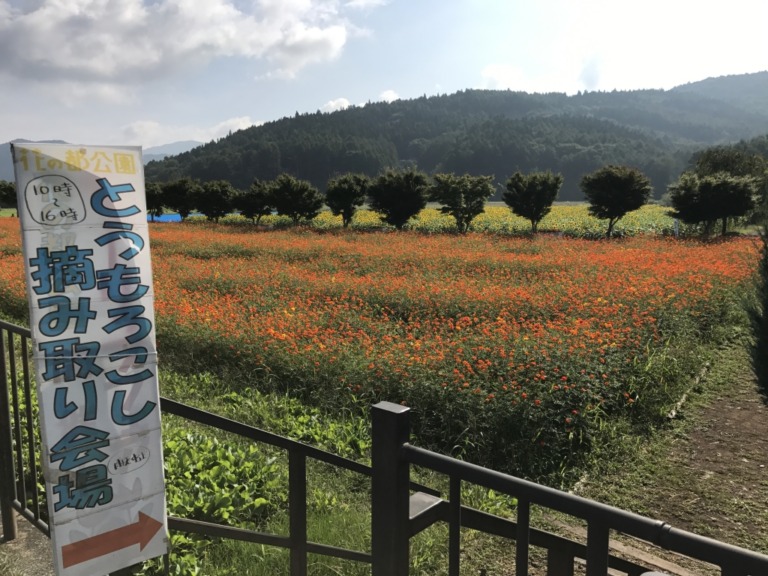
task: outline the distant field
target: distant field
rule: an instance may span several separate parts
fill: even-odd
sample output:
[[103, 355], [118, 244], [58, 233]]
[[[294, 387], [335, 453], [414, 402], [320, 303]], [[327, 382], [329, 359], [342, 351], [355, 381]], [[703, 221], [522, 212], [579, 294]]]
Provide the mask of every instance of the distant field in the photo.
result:
[[[541, 232], [557, 232], [577, 236], [598, 236], [605, 233], [606, 223], [589, 215], [587, 203], [556, 203], [550, 214], [543, 219], [539, 226]], [[649, 205], [630, 213], [620, 220], [615, 229], [617, 235], [632, 235], [641, 233], [674, 234], [674, 219], [666, 215], [670, 208], [657, 205]], [[503, 202], [489, 202], [484, 214], [479, 215], [472, 223], [471, 230], [478, 232], [526, 234], [530, 231], [530, 222], [513, 214]], [[455, 222], [452, 217], [441, 213], [438, 208], [430, 205], [408, 223], [406, 229], [424, 232], [455, 232]], [[390, 228], [381, 222], [378, 214], [366, 209], [360, 209], [351, 224], [352, 229], [363, 230]], [[323, 210], [310, 224], [311, 228], [330, 229], [342, 227], [341, 217], [333, 216], [329, 210]], [[285, 216], [274, 215], [262, 217], [261, 225], [284, 227], [291, 224], [291, 219]], [[224, 223], [248, 224], [248, 220], [238, 215], [232, 215], [222, 219]], [[160, 222], [178, 221], [178, 214], [168, 213], [159, 218]], [[0, 217], [16, 216], [16, 209], [0, 209]], [[193, 222], [205, 221], [205, 216], [193, 216], [188, 219]], [[685, 231], [685, 225], [680, 230]]]
[[[546, 233], [554, 232], [577, 236], [595, 237], [605, 233], [606, 223], [588, 215], [588, 203], [555, 203], [550, 214], [540, 223], [539, 230]], [[670, 208], [657, 205], [648, 205], [625, 216], [617, 225], [615, 231], [619, 235], [632, 235], [641, 233], [674, 234], [674, 220], [666, 214]], [[489, 202], [485, 212], [473, 220], [471, 231], [508, 234], [527, 234], [530, 230], [530, 222], [515, 215], [503, 202]], [[455, 222], [452, 217], [440, 213], [439, 208], [430, 204], [406, 225], [406, 229], [429, 233], [440, 232], [455, 233]], [[352, 229], [361, 230], [390, 228], [381, 223], [379, 216], [370, 210], [363, 209], [358, 211], [351, 225]], [[329, 210], [323, 210], [309, 225], [317, 229], [333, 229], [342, 227], [341, 217], [333, 216]], [[263, 217], [259, 223], [266, 226], [286, 227], [292, 223], [289, 217], [273, 215]], [[232, 215], [223, 219], [223, 223], [247, 224], [248, 220], [238, 215]], [[178, 221], [178, 214], [168, 213], [159, 218], [160, 222]], [[16, 215], [16, 209], [0, 209], [0, 217]], [[205, 221], [205, 216], [193, 216], [188, 219], [193, 222]], [[680, 230], [685, 233], [685, 225]]]
[[[539, 223], [539, 231], [546, 233], [563, 233], [567, 235], [593, 237], [604, 235], [608, 224], [589, 215], [587, 203], [565, 203], [555, 205], [550, 214]], [[615, 230], [616, 235], [632, 235], [644, 233], [670, 235], [674, 234], [674, 219], [667, 215], [669, 208], [657, 205], [647, 205], [640, 209], [628, 214], [617, 223]], [[470, 227], [470, 231], [498, 234], [529, 234], [530, 222], [513, 214], [509, 208], [501, 203], [489, 203], [484, 213], [475, 218]], [[455, 221], [451, 216], [442, 214], [437, 208], [429, 207], [422, 211], [405, 226], [407, 230], [430, 233], [455, 233]], [[351, 229], [366, 230], [387, 228], [376, 213], [364, 209], [357, 212], [351, 224]], [[333, 229], [342, 227], [341, 216], [334, 216], [327, 210], [322, 212], [309, 224], [315, 229]], [[291, 224], [289, 217], [273, 215], [261, 218], [262, 225], [283, 227]], [[229, 216], [223, 220], [230, 223], [248, 223], [242, 216]], [[203, 216], [195, 220], [204, 220]]]

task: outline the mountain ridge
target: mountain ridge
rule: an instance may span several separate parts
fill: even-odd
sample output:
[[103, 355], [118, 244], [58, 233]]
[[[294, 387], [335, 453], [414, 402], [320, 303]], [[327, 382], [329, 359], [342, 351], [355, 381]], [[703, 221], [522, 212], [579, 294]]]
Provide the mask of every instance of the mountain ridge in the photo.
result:
[[583, 175], [609, 163], [630, 164], [644, 171], [652, 180], [658, 197], [686, 166], [693, 152], [712, 145], [732, 143], [768, 134], [768, 86], [768, 71], [754, 74], [712, 78], [666, 90], [596, 91], [568, 95], [561, 93], [532, 94], [505, 90], [463, 90], [453, 94], [366, 104], [332, 112], [303, 113], [244, 129], [185, 153], [147, 164], [147, 179], [163, 181], [187, 176], [204, 180], [226, 179], [239, 188], [247, 188], [254, 179], [272, 180], [282, 171], [307, 180], [322, 190], [329, 178], [348, 171], [373, 175], [389, 167], [414, 166], [429, 173], [440, 172], [494, 174], [499, 185], [515, 171], [550, 170], [562, 173], [565, 179], [561, 200], [581, 200], [578, 183]]

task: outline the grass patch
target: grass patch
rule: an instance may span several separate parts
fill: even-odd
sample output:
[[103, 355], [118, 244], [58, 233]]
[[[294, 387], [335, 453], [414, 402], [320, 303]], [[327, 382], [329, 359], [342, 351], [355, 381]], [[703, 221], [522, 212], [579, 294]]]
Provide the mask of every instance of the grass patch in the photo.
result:
[[15, 565], [14, 565], [17, 560], [11, 553], [7, 551], [0, 545], [0, 574], [7, 576], [23, 576], [23, 573], [19, 571]]

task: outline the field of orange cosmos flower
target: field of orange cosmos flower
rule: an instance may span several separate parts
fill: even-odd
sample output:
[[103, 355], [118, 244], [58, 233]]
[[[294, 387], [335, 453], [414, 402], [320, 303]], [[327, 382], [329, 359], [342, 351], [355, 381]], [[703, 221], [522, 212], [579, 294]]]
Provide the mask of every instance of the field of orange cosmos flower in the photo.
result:
[[[326, 409], [363, 408], [382, 398], [412, 406], [419, 442], [499, 468], [536, 477], [579, 458], [605, 423], [619, 418], [650, 421], [664, 413], [680, 394], [698, 361], [694, 345], [728, 324], [740, 293], [755, 271], [760, 247], [752, 238], [705, 244], [646, 235], [608, 242], [543, 235], [535, 239], [478, 234], [462, 236], [388, 232], [246, 231], [242, 228], [201, 224], [152, 224], [151, 231], [160, 363], [176, 370], [210, 370], [227, 374], [233, 385], [285, 390]], [[3, 310], [17, 311], [25, 305], [17, 220], [0, 218], [0, 294]]]

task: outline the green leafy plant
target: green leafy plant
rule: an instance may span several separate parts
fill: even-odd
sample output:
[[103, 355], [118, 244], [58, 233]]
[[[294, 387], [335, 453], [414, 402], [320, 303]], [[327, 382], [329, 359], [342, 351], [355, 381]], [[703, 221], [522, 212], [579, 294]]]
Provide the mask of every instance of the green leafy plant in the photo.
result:
[[[196, 431], [191, 432], [174, 426], [166, 426], [164, 433], [164, 459], [167, 509], [170, 516], [213, 522], [254, 529], [267, 521], [271, 514], [285, 507], [287, 500], [287, 469], [259, 445], [238, 443], [234, 438], [220, 439], [214, 435]], [[211, 539], [176, 532], [171, 538], [170, 564], [172, 574], [199, 574], [212, 543]], [[148, 576], [162, 573], [160, 560], [145, 563], [140, 573]]]
[[223, 441], [211, 435], [174, 429], [164, 431], [165, 466], [167, 503], [170, 513], [181, 517], [214, 522], [226, 522], [236, 525], [255, 525], [285, 503], [288, 494], [281, 488], [284, 484], [285, 473], [275, 458], [266, 456], [264, 449], [254, 444], [239, 444], [231, 438]]

